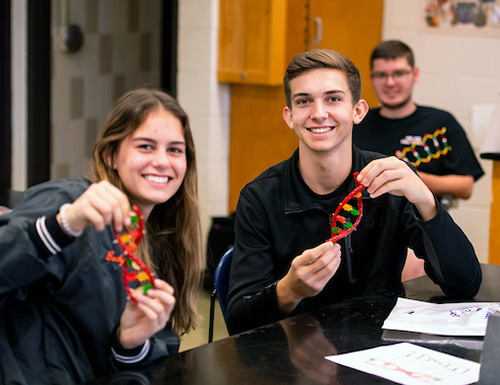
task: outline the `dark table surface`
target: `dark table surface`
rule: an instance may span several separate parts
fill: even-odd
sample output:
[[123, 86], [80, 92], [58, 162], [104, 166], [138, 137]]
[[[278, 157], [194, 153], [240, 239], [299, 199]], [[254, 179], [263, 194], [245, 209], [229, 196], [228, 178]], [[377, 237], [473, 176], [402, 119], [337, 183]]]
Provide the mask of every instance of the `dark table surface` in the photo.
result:
[[[480, 363], [483, 337], [446, 337], [382, 330], [382, 324], [396, 303], [396, 298], [388, 294], [380, 293], [376, 295], [356, 298], [329, 306], [316, 311], [289, 318], [280, 322], [195, 348], [170, 357], [142, 370], [122, 373], [91, 383], [96, 384], [191, 384], [217, 385], [234, 384], [240, 385], [253, 384], [391, 384], [394, 382], [324, 360], [325, 356], [343, 353], [406, 341], [478, 362]], [[437, 285], [433, 284], [428, 277], [422, 277], [404, 283], [408, 298], [445, 303], [447, 299]], [[500, 302], [500, 266], [483, 265], [483, 284], [475, 300]]]

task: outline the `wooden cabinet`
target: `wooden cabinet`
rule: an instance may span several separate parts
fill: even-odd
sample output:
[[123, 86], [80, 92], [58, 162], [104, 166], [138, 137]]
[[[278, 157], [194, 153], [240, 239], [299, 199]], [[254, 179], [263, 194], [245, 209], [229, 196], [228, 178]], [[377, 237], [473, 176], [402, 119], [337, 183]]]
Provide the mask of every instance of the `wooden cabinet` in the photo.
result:
[[309, 16], [307, 21], [310, 34], [307, 49], [322, 48], [328, 48], [339, 52], [351, 59], [360, 71], [363, 85], [362, 98], [366, 100], [371, 107], [377, 106], [378, 102], [370, 84], [370, 56], [373, 49], [381, 40], [381, 34], [383, 11], [383, 0], [356, 0], [355, 2], [338, 0], [309, 0]]
[[247, 84], [278, 85], [282, 83], [285, 54], [286, 12], [287, 0], [220, 0], [219, 57], [219, 66], [218, 71], [219, 81], [224, 82]]
[[220, 0], [219, 61], [219, 80], [231, 83], [231, 88], [229, 204], [229, 210], [234, 211], [242, 188], [267, 168], [290, 157], [298, 144], [297, 136], [282, 120], [282, 110], [286, 103], [282, 85], [284, 73], [287, 65], [294, 56], [312, 48], [329, 48], [342, 53], [351, 59], [361, 71], [363, 86], [362, 96], [372, 106], [378, 104], [369, 84], [369, 57], [372, 49], [381, 40], [383, 0], [358, 0], [354, 2], [342, 0]]

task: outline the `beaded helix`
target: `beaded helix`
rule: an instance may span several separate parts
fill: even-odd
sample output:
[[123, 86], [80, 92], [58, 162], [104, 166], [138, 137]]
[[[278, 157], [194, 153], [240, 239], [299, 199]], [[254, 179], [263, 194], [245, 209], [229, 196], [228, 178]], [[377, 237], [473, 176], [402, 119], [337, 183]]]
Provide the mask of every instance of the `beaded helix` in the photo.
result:
[[[330, 241], [334, 243], [345, 237], [354, 231], [358, 225], [362, 217], [363, 213], [362, 195], [361, 192], [365, 187], [357, 181], [358, 172], [353, 174], [356, 185], [356, 188], [341, 201], [333, 215], [331, 225], [331, 238], [326, 242]], [[344, 216], [340, 215], [341, 210], [356, 217], [354, 224], [348, 220]], [[357, 208], [348, 203], [354, 198], [356, 198]]]
[[144, 224], [142, 214], [137, 206], [133, 204], [133, 209], [136, 215], [131, 217], [132, 224], [136, 223], [137, 227], [129, 231], [125, 230], [120, 234], [115, 228], [114, 231], [117, 242], [124, 251], [124, 257], [125, 261], [122, 266], [122, 274], [124, 286], [130, 299], [136, 302], [135, 292], [142, 289], [142, 293], [146, 294], [149, 289], [155, 286], [153, 274], [143, 261], [136, 257], [134, 253], [142, 239], [144, 234]]

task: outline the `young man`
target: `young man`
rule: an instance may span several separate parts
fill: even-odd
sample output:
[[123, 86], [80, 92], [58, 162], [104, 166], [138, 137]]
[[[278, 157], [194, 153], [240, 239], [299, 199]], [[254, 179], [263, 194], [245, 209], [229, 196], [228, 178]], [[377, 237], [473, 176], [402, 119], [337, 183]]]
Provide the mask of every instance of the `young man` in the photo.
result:
[[[231, 334], [276, 321], [288, 316], [349, 298], [382, 290], [402, 294], [401, 273], [408, 245], [412, 247], [426, 262], [427, 273], [447, 294], [463, 298], [471, 298], [477, 293], [481, 280], [481, 269], [472, 246], [463, 233], [437, 201], [432, 193], [406, 163], [396, 158], [358, 150], [352, 144], [353, 123], [359, 123], [369, 110], [366, 102], [360, 99], [361, 83], [359, 71], [348, 58], [329, 50], [313, 50], [295, 57], [286, 70], [284, 84], [287, 104], [283, 112], [284, 120], [299, 138], [299, 148], [291, 158], [267, 170], [242, 190], [237, 210], [235, 226], [235, 245], [230, 277], [227, 322]], [[363, 193], [364, 216], [355, 232], [335, 244], [329, 241], [332, 215], [338, 205], [355, 187], [353, 172], [359, 172], [358, 179], [366, 188]]]
[[380, 108], [371, 109], [365, 119], [354, 128], [353, 139], [355, 145], [362, 149], [380, 152], [389, 155], [395, 155], [412, 163], [417, 169], [420, 177], [433, 193], [439, 197], [450, 195], [455, 198], [468, 199], [472, 193], [474, 181], [480, 178], [484, 173], [478, 161], [462, 127], [450, 113], [430, 107], [417, 106], [412, 97], [412, 91], [419, 78], [419, 69], [414, 63], [414, 56], [410, 47], [400, 41], [392, 40], [383, 42], [376, 46], [371, 55], [371, 84], [380, 103]]

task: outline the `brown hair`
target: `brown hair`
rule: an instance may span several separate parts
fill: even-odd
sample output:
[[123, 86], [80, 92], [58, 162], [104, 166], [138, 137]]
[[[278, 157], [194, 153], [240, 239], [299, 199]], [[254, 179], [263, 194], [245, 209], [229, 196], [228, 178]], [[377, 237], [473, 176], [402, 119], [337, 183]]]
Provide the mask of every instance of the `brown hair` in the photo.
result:
[[398, 40], [388, 40], [380, 43], [376, 46], [372, 52], [370, 60], [370, 68], [373, 69], [373, 64], [374, 60], [379, 59], [394, 60], [402, 57], [406, 58], [410, 66], [413, 68], [415, 62], [413, 53], [410, 47], [404, 43]]
[[287, 106], [291, 109], [291, 93], [290, 82], [295, 78], [311, 70], [315, 69], [326, 68], [339, 70], [345, 73], [352, 96], [353, 105], [359, 101], [361, 97], [362, 84], [359, 70], [350, 59], [335, 51], [327, 49], [315, 49], [295, 56], [289, 64], [286, 70], [284, 80], [284, 88]]
[[147, 242], [142, 242], [141, 256], [147, 264], [154, 266], [157, 274], [174, 288], [177, 301], [171, 317], [172, 329], [181, 335], [196, 326], [198, 316], [197, 305], [205, 265], [204, 256], [201, 250], [201, 236], [197, 190], [196, 154], [188, 117], [186, 113], [175, 99], [161, 91], [149, 89], [138, 89], [127, 93], [119, 99], [107, 119], [94, 148], [91, 169], [91, 178], [94, 182], [107, 180], [127, 193], [118, 175], [112, 167], [112, 159], [116, 155], [122, 141], [143, 123], [151, 112], [163, 109], [173, 114], [182, 123], [186, 145], [187, 168], [184, 180], [179, 189], [168, 201], [154, 207], [145, 225]]

